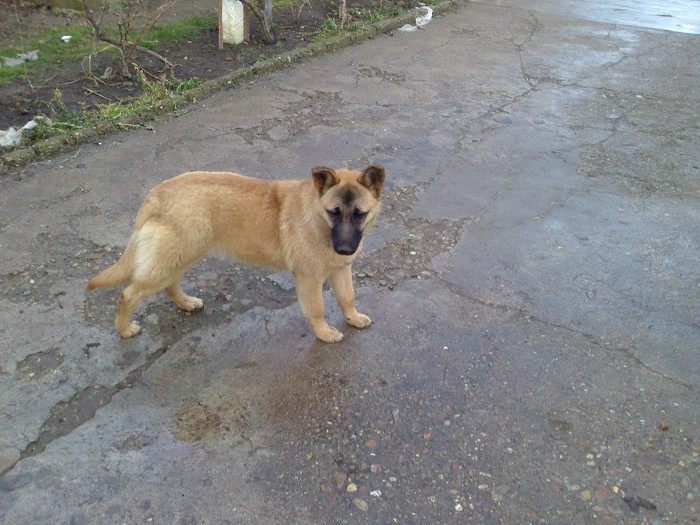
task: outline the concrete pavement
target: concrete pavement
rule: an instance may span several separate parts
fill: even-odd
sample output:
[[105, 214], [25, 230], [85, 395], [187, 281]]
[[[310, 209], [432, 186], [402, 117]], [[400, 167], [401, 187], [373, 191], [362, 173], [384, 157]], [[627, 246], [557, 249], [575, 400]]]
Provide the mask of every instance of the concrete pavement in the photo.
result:
[[[665, 13], [657, 4], [552, 3], [516, 1], [472, 3], [414, 33], [396, 33], [281, 71], [212, 97], [153, 127], [113, 136], [56, 159], [13, 172], [0, 180], [0, 511], [2, 523], [692, 523], [698, 516], [700, 344], [700, 121], [697, 16], [680, 1]], [[370, 162], [385, 165], [388, 175], [384, 213], [356, 270], [359, 306], [375, 323], [364, 332], [345, 327], [346, 340], [334, 346], [315, 341], [302, 315], [289, 277], [211, 257], [188, 272], [186, 288], [204, 298], [205, 311], [189, 316], [177, 311], [163, 294], [147, 301], [138, 311], [144, 334], [121, 341], [112, 327], [118, 290], [83, 291], [89, 278], [116, 259], [127, 242], [135, 212], [148, 189], [164, 179], [191, 169], [232, 170], [261, 177], [306, 177], [314, 165], [362, 167]], [[330, 293], [325, 297], [331, 323], [342, 328], [342, 317]]]

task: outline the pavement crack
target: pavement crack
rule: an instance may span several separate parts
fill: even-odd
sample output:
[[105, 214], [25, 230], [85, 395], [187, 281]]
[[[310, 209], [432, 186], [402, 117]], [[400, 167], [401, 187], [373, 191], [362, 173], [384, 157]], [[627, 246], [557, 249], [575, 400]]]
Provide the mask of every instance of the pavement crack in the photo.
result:
[[550, 321], [536, 316], [524, 308], [516, 306], [498, 303], [477, 297], [469, 293], [457, 285], [441, 278], [437, 278], [438, 282], [452, 292], [473, 303], [501, 312], [528, 322], [534, 322], [538, 324], [566, 331], [584, 338], [601, 349], [609, 352], [612, 351], [621, 353], [630, 359], [638, 366], [668, 381], [692, 391], [694, 390], [694, 386], [655, 369], [637, 356], [631, 348], [603, 340], [590, 333], [573, 328], [565, 324]]
[[146, 355], [144, 364], [129, 372], [125, 378], [117, 384], [109, 386], [90, 386], [78, 391], [70, 397], [60, 401], [53, 406], [48, 417], [39, 431], [39, 436], [35, 441], [31, 442], [20, 452], [19, 459], [0, 473], [0, 477], [8, 473], [23, 459], [41, 454], [50, 443], [69, 434], [94, 417], [99, 409], [109, 404], [115, 395], [134, 384], [168, 349], [164, 346]]

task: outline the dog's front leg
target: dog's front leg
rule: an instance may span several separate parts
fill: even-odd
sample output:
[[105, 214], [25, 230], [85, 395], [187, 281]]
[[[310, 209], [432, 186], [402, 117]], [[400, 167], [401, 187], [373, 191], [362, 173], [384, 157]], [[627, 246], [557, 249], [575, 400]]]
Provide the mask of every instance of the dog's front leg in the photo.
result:
[[325, 342], [337, 342], [343, 340], [343, 334], [338, 330], [328, 324], [324, 317], [324, 307], [322, 291], [323, 280], [321, 280], [316, 276], [307, 276], [294, 274], [299, 301], [303, 311], [317, 338]]
[[371, 319], [366, 315], [360, 313], [356, 310], [354, 302], [355, 296], [352, 278], [352, 269], [349, 265], [330, 275], [329, 279], [333, 288], [339, 305], [347, 322], [352, 326], [359, 328], [365, 328], [371, 324]]

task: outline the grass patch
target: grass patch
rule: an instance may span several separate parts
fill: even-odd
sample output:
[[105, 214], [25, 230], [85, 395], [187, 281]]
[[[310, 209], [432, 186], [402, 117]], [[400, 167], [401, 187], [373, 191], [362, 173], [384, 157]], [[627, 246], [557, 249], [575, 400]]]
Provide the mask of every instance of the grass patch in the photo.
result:
[[218, 30], [218, 14], [203, 16], [195, 16], [181, 22], [169, 24], [161, 26], [155, 26], [150, 29], [139, 44], [157, 51], [158, 43], [162, 42], [193, 39], [208, 31]]
[[199, 79], [195, 78], [182, 82], [173, 82], [165, 78], [161, 78], [157, 81], [149, 81], [142, 72], [137, 71], [143, 90], [141, 95], [133, 99], [116, 102], [99, 106], [97, 111], [93, 114], [87, 115], [90, 120], [94, 119], [113, 122], [118, 126], [123, 125], [122, 121], [127, 117], [144, 115], [155, 108], [162, 102], [171, 98], [176, 94], [180, 94], [197, 87], [203, 82]]
[[333, 37], [345, 32], [352, 32], [372, 23], [387, 19], [392, 18], [404, 13], [405, 9], [399, 6], [381, 4], [374, 10], [365, 8], [359, 9], [351, 8], [347, 10], [349, 21], [342, 28], [340, 23], [333, 19], [329, 19], [315, 32], [314, 41], [320, 41], [326, 38]]
[[164, 77], [156, 81], [149, 81], [141, 71], [137, 69], [137, 74], [143, 90], [142, 94], [138, 97], [108, 104], [100, 105], [93, 111], [69, 112], [62, 101], [60, 91], [56, 91], [54, 97], [48, 104], [53, 123], [49, 126], [43, 124], [23, 134], [23, 140], [30, 143], [58, 135], [73, 133], [78, 130], [91, 127], [100, 127], [100, 123], [111, 123], [122, 129], [130, 127], [136, 127], [138, 125], [126, 123], [133, 117], [141, 118], [154, 112], [162, 102], [172, 98], [177, 94], [182, 94], [201, 85], [203, 80], [194, 78], [181, 82], [175, 82]]
[[[24, 42], [22, 48], [14, 46], [6, 46], [0, 47], [0, 56], [14, 58], [20, 53], [34, 50], [38, 50], [38, 59], [34, 61], [28, 61], [16, 66], [8, 67], [4, 66], [0, 67], [0, 85], [4, 85], [23, 75], [28, 74], [39, 69], [55, 70], [63, 63], [79, 60], [90, 54], [94, 51], [94, 39], [91, 30], [81, 23], [70, 26], [43, 30], [34, 37]], [[68, 34], [71, 38], [69, 42], [62, 42], [61, 37]]]
[[[33, 37], [23, 42], [22, 48], [11, 46], [0, 47], [0, 56], [14, 58], [19, 53], [38, 49], [38, 60], [25, 62], [13, 67], [0, 66], [0, 86], [6, 85], [21, 76], [26, 75], [36, 77], [39, 71], [54, 71], [64, 63], [79, 61], [91, 55], [113, 47], [95, 40], [91, 27], [84, 24], [75, 24], [70, 26], [42, 30]], [[151, 28], [139, 43], [143, 46], [157, 51], [160, 42], [193, 39], [207, 31], [212, 31], [218, 29], [218, 19], [216, 14], [209, 16], [195, 16], [183, 21]], [[70, 42], [62, 42], [61, 37], [65, 35], [71, 36]], [[117, 37], [116, 30], [106, 31], [110, 36]]]

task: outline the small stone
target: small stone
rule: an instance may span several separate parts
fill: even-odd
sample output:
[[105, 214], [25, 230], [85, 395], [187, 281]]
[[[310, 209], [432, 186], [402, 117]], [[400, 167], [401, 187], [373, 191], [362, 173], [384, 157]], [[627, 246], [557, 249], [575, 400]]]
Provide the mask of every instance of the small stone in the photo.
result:
[[365, 444], [368, 448], [375, 448], [376, 446], [376, 442], [377, 441], [369, 439], [371, 440], [366, 441]]
[[354, 500], [353, 498], [353, 503], [357, 509], [358, 508], [361, 511], [365, 512], [368, 511], [368, 504], [363, 500], [359, 498], [355, 498]]
[[372, 464], [370, 467], [370, 472], [373, 474], [378, 474], [382, 472], [382, 468], [381, 465], [377, 464]]
[[349, 493], [353, 493], [357, 491], [357, 486], [356, 484], [351, 482], [347, 485], [346, 490]]
[[333, 474], [334, 479], [336, 486], [338, 489], [342, 489], [345, 484], [346, 479], [345, 478], [344, 474], [338, 471], [334, 471]]
[[611, 497], [611, 493], [609, 489], [608, 488], [604, 486], [602, 486], [598, 487], [598, 488], [593, 496], [596, 502], [602, 502]]
[[588, 490], [583, 490], [580, 495], [582, 500], [585, 501], [589, 501], [591, 498], [591, 492]]
[[463, 510], [463, 508], [461, 504], [457, 503], [454, 508], [456, 512], [462, 512]]

